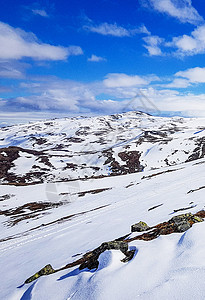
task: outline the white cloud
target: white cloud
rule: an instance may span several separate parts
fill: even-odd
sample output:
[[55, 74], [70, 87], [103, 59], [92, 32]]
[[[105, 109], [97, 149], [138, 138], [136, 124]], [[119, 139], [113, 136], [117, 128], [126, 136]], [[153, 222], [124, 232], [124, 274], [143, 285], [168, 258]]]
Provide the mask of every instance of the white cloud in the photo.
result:
[[39, 15], [43, 17], [48, 17], [48, 15], [46, 11], [42, 9], [32, 9], [33, 14], [35, 15]]
[[134, 33], [139, 34], [143, 34], [150, 35], [151, 33], [150, 32], [144, 24], [139, 27], [135, 29], [129, 31], [131, 32], [129, 33], [136, 34]]
[[23, 78], [23, 74], [18, 70], [14, 69], [10, 68], [12, 69], [6, 69], [2, 70], [1, 68], [0, 73], [0, 77], [5, 78], [11, 78], [16, 79]]
[[[21, 111], [38, 111], [42, 114], [47, 111], [52, 112], [70, 115], [89, 114], [107, 114], [131, 110], [141, 110], [152, 113], [156, 108], [160, 111], [169, 114], [177, 114], [180, 112], [186, 116], [205, 116], [205, 94], [198, 95], [182, 93], [182, 94], [175, 90], [165, 89], [157, 90], [152, 87], [147, 87], [142, 89], [135, 85], [136, 82], [123, 81], [122, 83], [116, 82], [107, 86], [102, 81], [84, 84], [77, 82], [65, 80], [59, 80], [54, 78], [49, 80], [27, 85], [28, 93], [30, 90], [33, 94], [27, 97], [20, 97], [13, 99], [9, 99], [0, 101], [1, 109], [2, 112]], [[111, 95], [109, 99], [105, 99], [97, 100], [96, 98], [103, 94]], [[140, 78], [133, 76], [138, 83]], [[23, 88], [26, 89], [26, 83]]]
[[17, 97], [16, 100], [18, 102], [18, 106], [21, 107], [28, 107], [39, 110], [53, 110], [60, 111], [65, 109], [72, 112], [77, 111], [78, 111], [78, 107], [76, 106], [77, 102], [76, 98], [71, 96], [68, 92], [67, 90], [57, 89], [51, 89], [39, 95], [35, 95], [24, 97]]
[[178, 55], [183, 55], [181, 56], [188, 55], [193, 55], [201, 53], [205, 53], [205, 25], [201, 25], [203, 26], [199, 26], [193, 31], [192, 31], [190, 35], [185, 35], [177, 37], [174, 37], [172, 42], [167, 44], [167, 46], [175, 47], [178, 49], [177, 52]]
[[30, 96], [18, 97], [17, 98], [8, 100], [6, 104], [7, 106], [7, 111], [12, 110], [22, 111], [37, 110], [46, 110], [58, 112], [59, 111], [63, 112], [68, 111], [73, 113], [77, 113], [85, 109], [88, 103], [95, 101], [94, 93], [89, 85], [90, 84], [83, 84], [78, 82], [67, 80], [60, 80], [54, 77], [48, 77], [46, 81], [46, 77], [43, 81], [22, 82], [20, 87], [27, 91]]
[[155, 85], [158, 86], [161, 88], [186, 88], [190, 86], [194, 87], [194, 84], [196, 87], [196, 85], [201, 83], [205, 83], [205, 68], [195, 67], [196, 68], [191, 68], [184, 71], [178, 71], [178, 72], [174, 74], [174, 76], [173, 80], [169, 79], [171, 82], [167, 83], [164, 82], [168, 80], [165, 78], [163, 83]]
[[142, 33], [149, 35], [151, 34], [150, 31], [149, 32], [145, 25], [143, 25], [139, 27], [139, 32]]
[[98, 24], [100, 25], [93, 24], [92, 20], [89, 19], [89, 25], [85, 25], [83, 28], [88, 31], [96, 33], [107, 36], [108, 35], [118, 37], [129, 37], [138, 34], [143, 34], [150, 35], [150, 33], [144, 24], [136, 28], [127, 28], [117, 25], [119, 24], [113, 23], [115, 24], [104, 23]]
[[[107, 114], [132, 110], [141, 110], [151, 113], [155, 111], [170, 114], [176, 114], [180, 113], [185, 116], [205, 116], [205, 95], [203, 94], [198, 95], [190, 94], [181, 94], [177, 91], [167, 89], [157, 90], [151, 87], [141, 89], [130, 86], [121, 89], [117, 87], [110, 90], [103, 86], [95, 88], [94, 84], [91, 85], [87, 84], [80, 84], [76, 82], [68, 82], [62, 81], [55, 84], [48, 83], [47, 87], [41, 87], [41, 93], [27, 97], [19, 97], [15, 99], [8, 99], [1, 102], [1, 111], [11, 112], [12, 111], [38, 111], [42, 113], [46, 111], [65, 114], [67, 111], [67, 115], [78, 114]], [[110, 99], [105, 99], [97, 100], [96, 95], [103, 92], [105, 93], [110, 92]], [[114, 97], [118, 97], [121, 92], [121, 101], [111, 99]]]
[[162, 50], [161, 52], [160, 46], [163, 42], [164, 40], [161, 38], [157, 36], [146, 36], [148, 37], [144, 37], [143, 40], [147, 43], [143, 46], [147, 49], [150, 56], [155, 56], [162, 55]]
[[[20, 86], [29, 96], [19, 97], [12, 99], [8, 99], [0, 102], [2, 105], [1, 110], [8, 111], [47, 111], [64, 112], [66, 111], [70, 113], [109, 113], [118, 112], [123, 109], [127, 104], [137, 93], [139, 86], [148, 84], [151, 80], [156, 80], [157, 77], [153, 75], [148, 76], [148, 79], [135, 75], [136, 76], [131, 76], [124, 74], [108, 74], [107, 78], [103, 81], [93, 82], [84, 84], [75, 81], [65, 80], [60, 80], [54, 77], [49, 77], [46, 79], [37, 81], [37, 77], [32, 81], [27, 82], [27, 81], [21, 83]], [[104, 99], [104, 94], [109, 95], [110, 99]], [[115, 101], [111, 99], [121, 99], [121, 101]], [[101, 98], [101, 100], [96, 99], [97, 96]]]
[[177, 19], [181, 22], [184, 23], [197, 24], [202, 21], [203, 21], [203, 19], [192, 5], [192, 1], [190, 0], [141, 0], [142, 4], [149, 4], [155, 10], [161, 13], [167, 14], [168, 15]]
[[162, 55], [162, 53], [161, 49], [157, 46], [144, 45], [146, 46], [143, 46], [147, 49], [150, 56], [158, 56]]
[[181, 52], [191, 52], [195, 49], [197, 49], [197, 43], [195, 39], [189, 36], [185, 35], [184, 36], [174, 39], [175, 44], [178, 49], [180, 49]]
[[[202, 68], [195, 68], [182, 71], [176, 73], [173, 82], [163, 85], [156, 84], [159, 78], [153, 75], [142, 77], [144, 76], [122, 74], [116, 73], [112, 74], [108, 74], [104, 80], [87, 83], [81, 83], [69, 80], [61, 80], [55, 77], [45, 77], [20, 83], [20, 88], [30, 96], [19, 97], [11, 99], [1, 99], [0, 104], [2, 112], [21, 111], [37, 111], [41, 112], [46, 111], [65, 114], [91, 114], [107, 114], [131, 110], [143, 110], [151, 113], [157, 110], [164, 112], [175, 114], [181, 113], [186, 116], [205, 116], [205, 94], [196, 95], [186, 92], [181, 92], [169, 88], [181, 88], [198, 82], [202, 82], [201, 77], [205, 76], [205, 70]], [[150, 84], [151, 82], [155, 82], [156, 86]]]
[[82, 51], [81, 47], [77, 46], [70, 46], [65, 48], [67, 52], [67, 56], [71, 56], [82, 55], [83, 53], [83, 49]]
[[89, 59], [88, 57], [88, 61], [93, 62], [97, 62], [106, 61], [106, 59], [102, 57], [98, 56], [97, 56], [93, 54]]
[[125, 28], [120, 26], [116, 24], [103, 23], [99, 25], [88, 26], [84, 26], [84, 28], [92, 32], [94, 32], [103, 35], [109, 35], [113, 36], [120, 37], [130, 36], [130, 32], [126, 29]]
[[188, 79], [189, 82], [194, 83], [205, 83], [205, 68], [195, 67], [196, 68], [191, 68], [184, 71], [180, 71], [175, 74], [175, 76], [184, 78]]
[[131, 76], [126, 74], [120, 73], [111, 73], [107, 75], [106, 78], [103, 82], [106, 87], [111, 88], [122, 87], [126, 87], [139, 86], [146, 85], [150, 82], [149, 81], [137, 75], [135, 75]]
[[186, 95], [180, 95], [164, 97], [164, 99], [160, 99], [160, 103], [158, 105], [161, 111], [174, 112], [181, 112], [183, 116], [194, 117], [205, 117], [205, 103], [204, 98], [205, 100], [205, 94], [196, 95], [194, 94], [188, 94]]
[[5, 61], [0, 61], [0, 77], [5, 78], [20, 79], [24, 78], [24, 70], [27, 66], [26, 64], [12, 63]]
[[[146, 96], [149, 101], [155, 105], [161, 113], [165, 113], [173, 115], [177, 115], [180, 114], [189, 117], [205, 117], [205, 94], [196, 95], [191, 93], [180, 93], [175, 90], [171, 90], [167, 89], [157, 90], [151, 87], [145, 89], [141, 89], [142, 93]], [[136, 109], [139, 102], [136, 102]]]
[[[191, 35], [186, 35], [175, 37], [173, 37], [171, 42], [167, 42], [162, 38], [158, 36], [154, 36], [150, 35], [143, 38], [143, 40], [147, 43], [143, 46], [148, 50], [150, 56], [157, 55], [172, 55], [181, 58], [185, 56], [191, 56], [199, 54], [204, 54], [205, 52], [205, 25], [201, 25], [194, 29], [190, 34]], [[165, 51], [165, 47], [169, 48], [173, 48], [173, 49], [169, 51]], [[162, 45], [164, 47], [163, 52], [163, 54], [161, 50]], [[177, 50], [172, 50], [175, 48]]]
[[29, 57], [38, 60], [65, 60], [68, 56], [73, 55], [79, 55], [84, 53], [81, 48], [77, 46], [64, 47], [47, 44], [40, 42], [33, 33], [28, 33], [20, 29], [16, 29], [0, 21], [0, 59], [20, 59], [24, 57]]
[[[205, 52], [205, 25], [200, 25], [202, 26], [199, 26], [190, 33], [190, 35], [186, 35], [175, 37], [173, 37], [171, 42], [167, 42], [162, 38], [158, 36], [155, 36], [149, 35], [143, 38], [145, 42], [144, 47], [147, 49], [150, 56], [159, 55], [163, 55], [167, 54], [176, 56], [181, 57], [188, 56], [192, 56], [198, 54], [204, 54]], [[172, 48], [176, 48], [176, 50], [172, 50], [168, 52], [163, 49], [164, 50], [163, 54], [161, 49], [162, 45], [163, 47]]]
[[189, 80], [182, 78], [175, 78], [172, 82], [167, 84], [161, 85], [161, 86], [169, 88], [187, 88], [190, 84]]

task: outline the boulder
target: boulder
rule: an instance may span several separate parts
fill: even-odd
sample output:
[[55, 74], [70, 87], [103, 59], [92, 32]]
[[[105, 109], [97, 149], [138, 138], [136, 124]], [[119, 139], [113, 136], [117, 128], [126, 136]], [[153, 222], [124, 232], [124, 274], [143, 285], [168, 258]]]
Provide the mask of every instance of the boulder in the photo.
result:
[[141, 232], [145, 231], [149, 229], [149, 226], [144, 222], [141, 221], [131, 226], [131, 232]]
[[185, 213], [187, 214], [183, 214], [173, 217], [169, 222], [170, 224], [174, 223], [175, 228], [175, 232], [183, 232], [187, 230], [195, 223], [202, 222], [203, 220], [203, 219], [199, 217], [194, 215], [191, 213]]

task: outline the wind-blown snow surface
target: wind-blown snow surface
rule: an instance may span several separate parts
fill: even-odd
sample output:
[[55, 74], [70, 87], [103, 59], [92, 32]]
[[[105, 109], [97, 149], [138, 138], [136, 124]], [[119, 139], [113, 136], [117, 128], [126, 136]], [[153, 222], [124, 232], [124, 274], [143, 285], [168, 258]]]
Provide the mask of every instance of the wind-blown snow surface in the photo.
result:
[[[205, 204], [205, 186], [204, 181], [205, 159], [196, 157], [196, 160], [181, 162], [172, 166], [164, 166], [156, 170], [145, 169], [141, 172], [131, 174], [64, 182], [47, 182], [26, 186], [0, 185], [1, 221], [0, 265], [1, 275], [0, 298], [7, 300], [42, 300], [71, 300], [144, 299], [194, 299], [205, 299], [204, 285], [205, 279], [205, 222], [195, 224], [188, 231], [159, 237], [151, 241], [134, 241], [128, 244], [130, 249], [136, 249], [136, 253], [133, 259], [127, 263], [122, 263], [123, 254], [116, 250], [106, 251], [100, 257], [100, 265], [96, 272], [86, 269], [81, 271], [76, 267], [47, 276], [42, 277], [30, 284], [22, 285], [25, 280], [50, 262], [54, 268], [58, 268], [81, 257], [81, 255], [99, 246], [102, 242], [109, 241], [129, 233], [131, 225], [141, 220], [146, 222], [151, 226], [155, 225], [183, 212], [190, 212], [194, 213], [203, 209]], [[201, 121], [187, 119], [186, 124], [189, 134], [193, 134]], [[173, 211], [187, 207], [187, 210], [175, 212]], [[184, 140], [179, 134], [180, 142]], [[146, 155], [151, 155], [151, 149]], [[155, 209], [148, 210], [158, 205]], [[138, 234], [132, 233], [132, 237]]]

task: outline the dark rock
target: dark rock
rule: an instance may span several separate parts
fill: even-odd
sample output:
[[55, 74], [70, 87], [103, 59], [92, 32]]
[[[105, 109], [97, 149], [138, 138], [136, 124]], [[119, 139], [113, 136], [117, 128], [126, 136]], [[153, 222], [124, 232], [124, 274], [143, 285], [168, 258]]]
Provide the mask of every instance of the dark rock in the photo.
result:
[[79, 269], [82, 269], [87, 268], [91, 270], [92, 269], [97, 269], [99, 264], [98, 257], [99, 259], [100, 254], [107, 250], [119, 250], [124, 254], [125, 254], [127, 258], [125, 261], [131, 260], [135, 253], [128, 251], [128, 245], [126, 242], [122, 241], [115, 241], [117, 240], [114, 241], [106, 242], [102, 243], [99, 247], [88, 253], [84, 255], [84, 257], [85, 261], [79, 266]]
[[135, 252], [134, 248], [133, 250], [127, 251], [126, 255], [121, 261], [121, 262], [125, 263], [129, 261], [134, 257]]

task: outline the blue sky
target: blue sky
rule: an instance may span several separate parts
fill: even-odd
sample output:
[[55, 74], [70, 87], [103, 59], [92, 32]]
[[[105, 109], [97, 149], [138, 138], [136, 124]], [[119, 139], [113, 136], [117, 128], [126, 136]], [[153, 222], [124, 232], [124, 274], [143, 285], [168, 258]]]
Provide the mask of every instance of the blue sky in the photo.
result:
[[205, 116], [205, 4], [203, 0], [102, 0], [94, 1], [90, 0], [38, 1], [9, 0], [1, 1], [0, 20], [0, 113], [1, 119], [19, 116], [20, 120], [25, 117], [32, 118], [38, 116], [42, 118], [51, 115], [66, 115], [99, 114], [115, 113], [128, 110], [139, 109], [163, 115]]

